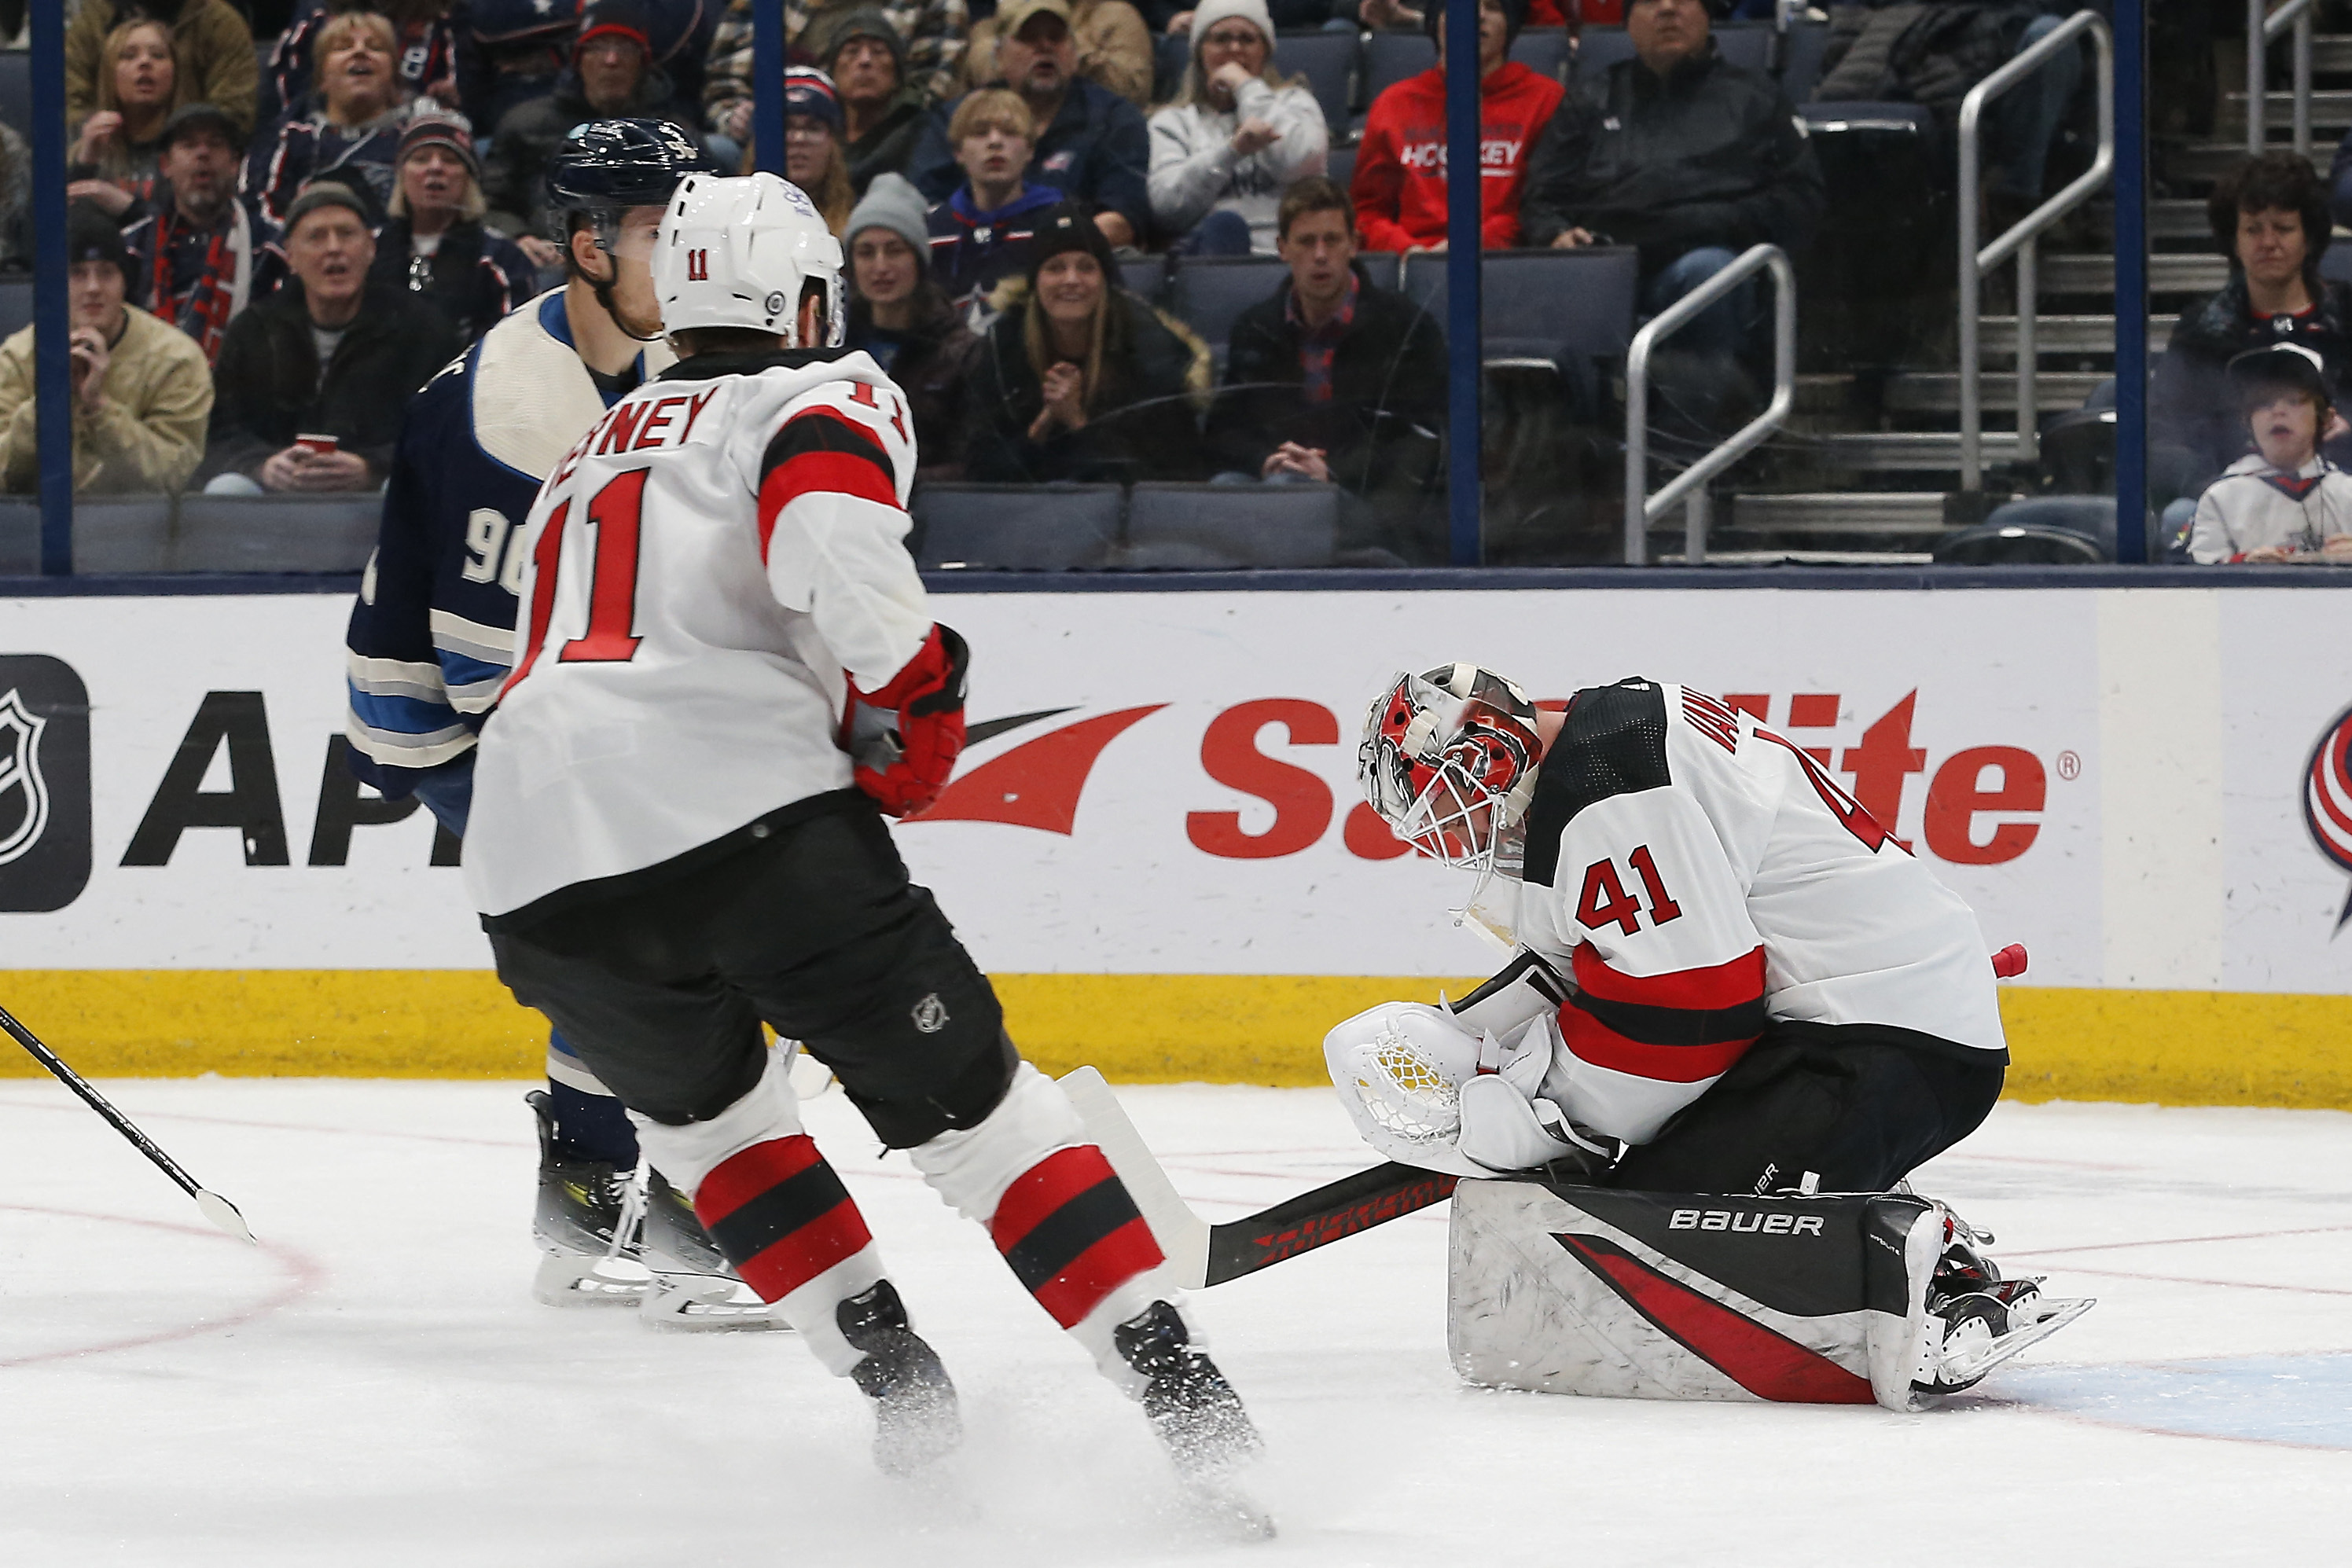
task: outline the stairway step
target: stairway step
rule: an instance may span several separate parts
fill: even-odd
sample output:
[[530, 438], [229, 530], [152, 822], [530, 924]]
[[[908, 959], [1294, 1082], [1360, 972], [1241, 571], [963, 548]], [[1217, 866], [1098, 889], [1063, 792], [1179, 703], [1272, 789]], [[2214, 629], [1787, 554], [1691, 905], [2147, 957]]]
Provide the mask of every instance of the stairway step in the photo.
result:
[[1941, 492], [1825, 492], [1734, 496], [1731, 503], [1728, 532], [1768, 530], [1781, 534], [1808, 532], [1903, 538], [1934, 537], [1946, 531]]
[[[2234, 140], [2176, 143], [2165, 151], [2160, 167], [2174, 179], [2205, 183], [2216, 181], [2246, 158], [2242, 134]], [[2315, 145], [2315, 157], [2323, 161], [2331, 155], [2328, 149]], [[2285, 145], [2273, 137], [2274, 145]]]
[[2315, 35], [2312, 41], [2312, 62], [2315, 74], [2352, 72], [2352, 35]]
[[[1955, 372], [1912, 372], [1888, 378], [1885, 405], [1890, 410], [1909, 413], [1957, 413], [1958, 406], [1959, 378]], [[2078, 407], [2098, 383], [2109, 378], [2104, 371], [2040, 371], [2036, 378], [2037, 406], [2045, 413]], [[2013, 413], [2017, 406], [2017, 384], [2013, 371], [1988, 371], [1979, 373], [1980, 409], [1988, 414], [1997, 412]]]
[[[2229, 278], [2229, 262], [2218, 255], [2155, 253], [2147, 257], [2148, 287], [2151, 294], [2210, 293], [2222, 287]], [[2063, 255], [2039, 258], [2037, 269], [2038, 287], [2042, 296], [2112, 294], [2115, 287], [2115, 264], [2112, 256]]]
[[[2311, 122], [2315, 131], [2329, 129], [2339, 131], [2352, 124], [2352, 90], [2315, 89], [2311, 94]], [[2292, 130], [2294, 104], [2292, 90], [2272, 90], [2265, 93], [2265, 132], [2274, 140]], [[2224, 106], [2215, 129], [2244, 128], [2246, 94], [2242, 90], [2224, 94]]]
[[[2040, 313], [2036, 319], [2036, 348], [2038, 354], [2112, 355], [2115, 321], [2113, 315]], [[2012, 360], [2017, 320], [2012, 315], [1980, 317], [1979, 341], [1981, 353], [1987, 360]], [[2179, 317], [2168, 314], [2150, 314], [2147, 333], [2152, 349], [2160, 350], [2169, 340]]]
[[[1958, 432], [1843, 433], [1802, 438], [1802, 446], [1827, 466], [1859, 473], [1958, 473], [1959, 439]], [[1988, 429], [1982, 433], [1981, 455], [1986, 465], [2004, 465], [2017, 458], [2015, 432]]]
[[2206, 204], [2200, 200], [2167, 198], [2147, 203], [2147, 229], [2150, 239], [2193, 239], [2210, 242], [2210, 227]]

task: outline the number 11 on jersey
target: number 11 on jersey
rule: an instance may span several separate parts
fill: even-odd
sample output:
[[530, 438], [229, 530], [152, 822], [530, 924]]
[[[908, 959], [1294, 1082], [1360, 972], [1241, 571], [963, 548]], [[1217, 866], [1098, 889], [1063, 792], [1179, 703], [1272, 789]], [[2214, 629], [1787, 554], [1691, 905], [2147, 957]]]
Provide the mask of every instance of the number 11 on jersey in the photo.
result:
[[[563, 643], [558, 662], [629, 662], [643, 640], [634, 632], [643, 495], [650, 470], [641, 467], [623, 472], [605, 484], [589, 501], [584, 517], [594, 532], [588, 623], [583, 635]], [[501, 695], [528, 676], [541, 652], [550, 627], [572, 502], [566, 499], [548, 517], [533, 549], [534, 578], [525, 651]]]

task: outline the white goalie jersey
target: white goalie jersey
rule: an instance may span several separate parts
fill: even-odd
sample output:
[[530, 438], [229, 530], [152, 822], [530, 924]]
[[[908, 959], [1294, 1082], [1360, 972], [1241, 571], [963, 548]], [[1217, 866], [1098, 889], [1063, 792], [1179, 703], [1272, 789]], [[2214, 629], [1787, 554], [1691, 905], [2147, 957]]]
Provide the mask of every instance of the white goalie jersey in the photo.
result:
[[920, 649], [933, 622], [904, 537], [916, 453], [903, 393], [863, 351], [783, 356], [754, 369], [688, 360], [618, 401], [548, 476], [525, 525], [522, 635], [481, 747], [464, 865], [469, 892], [486, 917], [511, 915], [563, 889], [659, 865], [800, 800], [852, 787], [852, 762], [836, 739], [847, 678], [878, 690]]
[[[1804, 752], [1753, 718], [1700, 692], [1637, 679], [1577, 694], [1559, 736], [1544, 753], [1527, 814], [1513, 924], [1522, 956], [1488, 986], [1449, 1010], [1394, 1002], [1342, 1023], [1326, 1042], [1329, 1065], [1361, 1132], [1394, 1158], [1464, 1174], [1528, 1167], [1601, 1138], [1642, 1145], [1717, 1081], [1770, 1026], [1864, 1026], [1935, 1049], [2006, 1054], [1990, 957], [1973, 915]], [[1433, 1122], [1403, 1080], [1444, 1081]]]

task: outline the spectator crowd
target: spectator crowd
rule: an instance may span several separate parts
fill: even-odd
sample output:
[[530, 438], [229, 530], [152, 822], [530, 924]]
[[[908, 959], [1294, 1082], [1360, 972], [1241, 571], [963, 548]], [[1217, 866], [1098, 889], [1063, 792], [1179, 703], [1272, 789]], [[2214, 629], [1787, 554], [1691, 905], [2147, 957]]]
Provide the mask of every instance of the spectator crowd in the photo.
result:
[[[1353, 0], [785, 0], [781, 159], [757, 147], [752, 0], [68, 0], [68, 83], [76, 483], [88, 491], [361, 492], [380, 486], [405, 396], [498, 319], [565, 277], [566, 255], [541, 183], [551, 155], [583, 123], [617, 117], [667, 122], [731, 169], [779, 162], [841, 240], [852, 284], [849, 343], [872, 352], [909, 392], [928, 479], [1334, 483], [1348, 496], [1348, 538], [1367, 560], [1433, 559], [1444, 471], [1445, 348], [1440, 322], [1370, 260], [1445, 249], [1448, 167], [1441, 7]], [[1661, 313], [1762, 241], [1801, 256], [1824, 214], [1824, 179], [1779, 77], [1725, 58], [1708, 0], [1481, 0], [1477, 20], [1481, 237], [1486, 248], [1620, 247], [1638, 258], [1638, 312]], [[2216, 233], [2234, 264], [2230, 289], [2182, 322], [2158, 385], [2156, 441], [2168, 493], [2189, 504], [2253, 448], [2232, 357], [2284, 340], [2310, 347], [2331, 398], [2352, 366], [2352, 300], [2311, 270], [2343, 191], [2278, 154], [2216, 195]], [[1275, 57], [1281, 32], [1418, 27], [1438, 43], [1438, 63], [1381, 90], [1351, 137]], [[1220, 321], [1216, 340], [1127, 285], [1136, 264], [1155, 256], [1280, 258], [1264, 296]], [[2072, 57], [1996, 130], [1993, 195], [2030, 204], [2080, 63]], [[1764, 300], [1754, 283], [1721, 297], [1676, 344], [1728, 388], [1759, 355]], [[1524, 26], [1622, 21], [1631, 55], [1565, 79], [1512, 58]], [[31, 328], [0, 348], [5, 486], [31, 487]], [[0, 127], [0, 227], [21, 222], [26, 158], [22, 138]], [[1855, 80], [1888, 67], [1865, 21], [1830, 64]], [[1972, 63], [1979, 75], [2055, 24], [2046, 16]], [[2352, 436], [2330, 406], [2315, 461]]]

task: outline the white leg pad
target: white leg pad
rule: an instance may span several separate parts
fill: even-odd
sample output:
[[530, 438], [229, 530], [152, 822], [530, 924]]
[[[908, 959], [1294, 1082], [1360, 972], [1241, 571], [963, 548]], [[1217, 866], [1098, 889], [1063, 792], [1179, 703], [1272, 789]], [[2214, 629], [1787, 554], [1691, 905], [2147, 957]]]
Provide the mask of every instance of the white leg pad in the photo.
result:
[[1025, 1061], [1019, 1065], [1006, 1095], [981, 1124], [970, 1129], [947, 1131], [909, 1151], [909, 1157], [929, 1186], [962, 1216], [986, 1227], [1012, 1183], [1055, 1151], [1090, 1143], [1082, 1120], [1059, 1086]]
[[788, 1065], [780, 1070], [772, 1054], [766, 1073], [751, 1091], [711, 1120], [676, 1126], [655, 1122], [633, 1111], [629, 1113], [646, 1157], [674, 1186], [692, 1196], [712, 1170], [730, 1156], [762, 1141], [802, 1134], [804, 1130], [797, 1111], [797, 1098], [791, 1088]]

